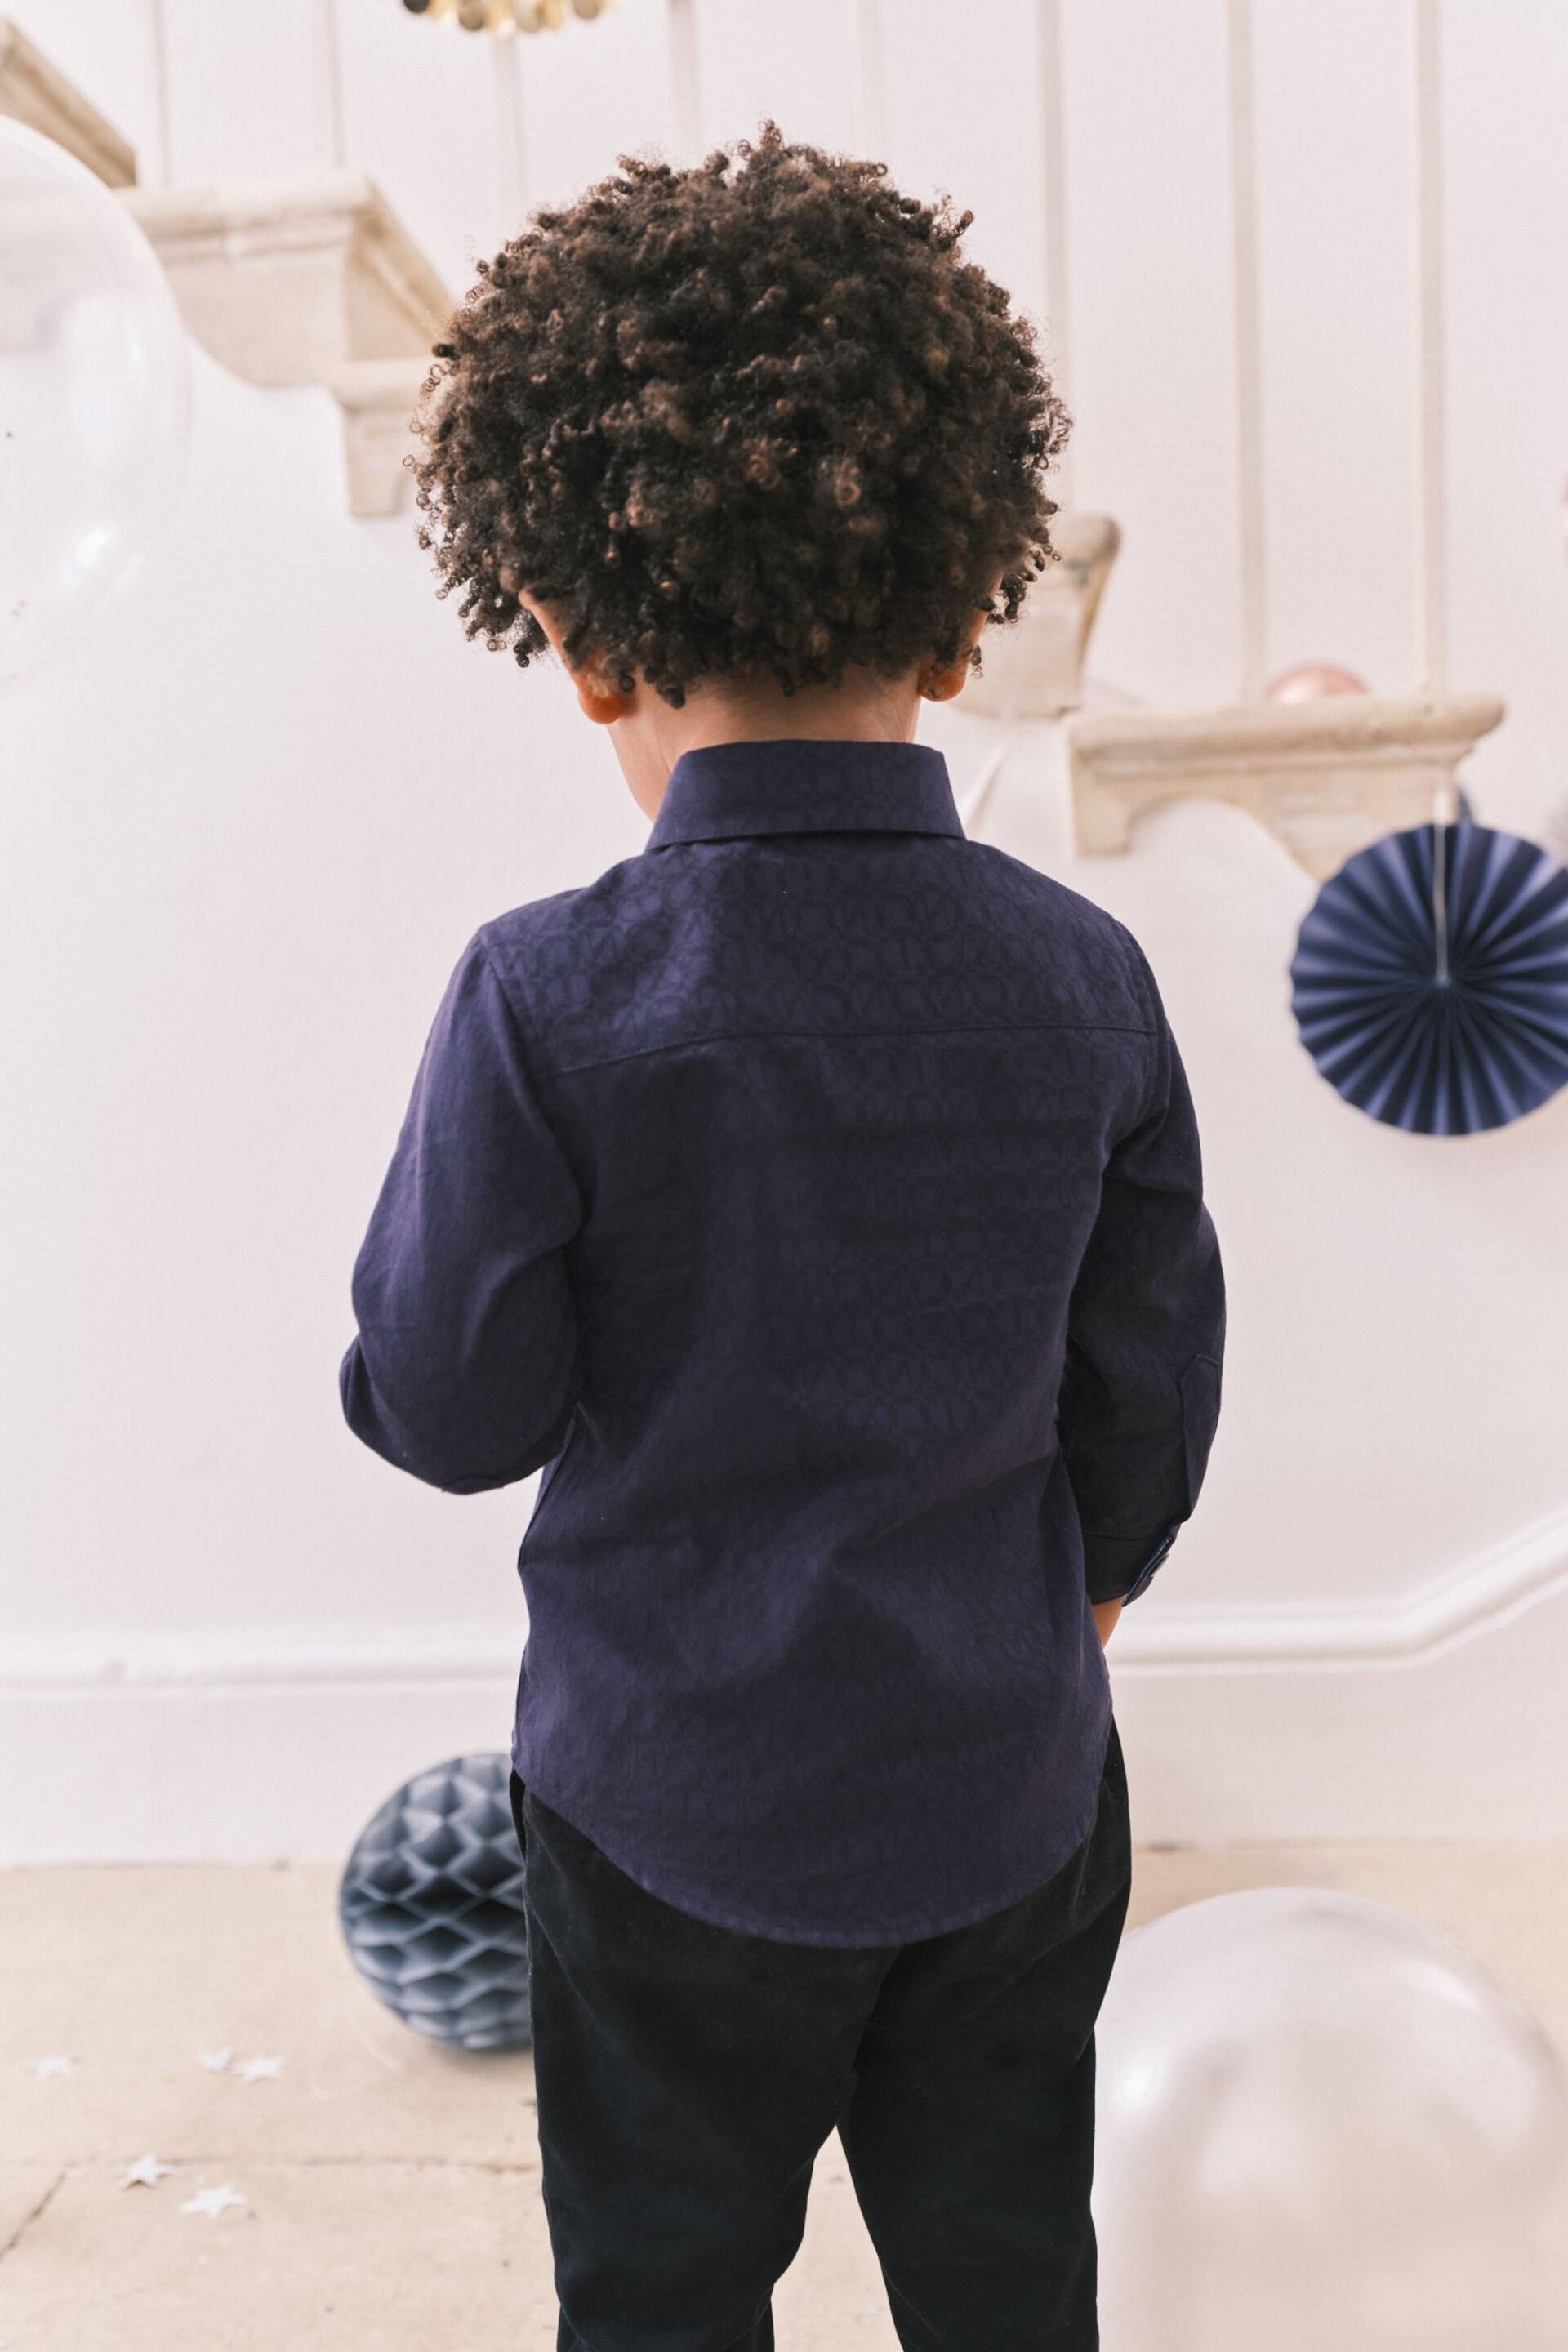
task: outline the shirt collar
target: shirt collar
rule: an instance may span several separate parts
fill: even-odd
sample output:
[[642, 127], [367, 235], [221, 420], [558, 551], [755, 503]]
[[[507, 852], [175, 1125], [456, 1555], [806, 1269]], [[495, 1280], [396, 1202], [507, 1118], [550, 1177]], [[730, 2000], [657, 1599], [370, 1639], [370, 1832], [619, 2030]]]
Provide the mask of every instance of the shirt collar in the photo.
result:
[[894, 740], [787, 739], [723, 743], [681, 753], [673, 768], [646, 847], [654, 851], [682, 842], [781, 833], [872, 829], [964, 836], [942, 753], [931, 747]]

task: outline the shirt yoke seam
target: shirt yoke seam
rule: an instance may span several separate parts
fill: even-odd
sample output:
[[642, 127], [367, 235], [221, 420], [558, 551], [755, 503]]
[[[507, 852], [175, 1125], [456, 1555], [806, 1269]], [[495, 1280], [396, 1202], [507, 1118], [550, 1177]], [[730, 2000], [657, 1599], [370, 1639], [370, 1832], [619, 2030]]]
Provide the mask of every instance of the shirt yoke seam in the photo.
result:
[[761, 1042], [788, 1038], [816, 1038], [854, 1043], [871, 1037], [911, 1037], [975, 1033], [1009, 1034], [1035, 1031], [1118, 1034], [1157, 1038], [1158, 1031], [1139, 1024], [1080, 1022], [983, 1023], [979, 1022], [844, 1031], [790, 1028], [760, 1031], [725, 1030], [665, 1040], [648, 1046], [540, 1071], [540, 1078], [566, 1077], [710, 1042]]

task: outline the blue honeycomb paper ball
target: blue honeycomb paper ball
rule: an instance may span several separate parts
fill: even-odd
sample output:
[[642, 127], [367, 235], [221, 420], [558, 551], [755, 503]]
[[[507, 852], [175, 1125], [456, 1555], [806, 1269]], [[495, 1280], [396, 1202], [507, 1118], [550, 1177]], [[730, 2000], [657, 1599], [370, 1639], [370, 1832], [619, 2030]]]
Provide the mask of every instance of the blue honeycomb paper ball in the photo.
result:
[[454, 1758], [416, 1775], [387, 1800], [366, 1826], [349, 1856], [339, 1888], [339, 1916], [351, 1958], [363, 1981], [405, 2023], [424, 2035], [472, 2051], [515, 2050], [532, 2042], [522, 1856], [509, 1801], [510, 1757], [482, 1753]]

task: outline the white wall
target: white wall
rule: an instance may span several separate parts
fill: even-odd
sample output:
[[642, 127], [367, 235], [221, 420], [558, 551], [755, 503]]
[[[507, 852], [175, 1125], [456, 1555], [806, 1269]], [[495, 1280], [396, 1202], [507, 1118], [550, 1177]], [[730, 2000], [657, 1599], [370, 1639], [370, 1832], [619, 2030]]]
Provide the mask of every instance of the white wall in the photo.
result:
[[[503, 1747], [524, 1624], [513, 1567], [532, 1486], [459, 1500], [398, 1477], [342, 1427], [335, 1368], [352, 1333], [347, 1279], [441, 984], [475, 923], [637, 851], [647, 828], [559, 678], [467, 646], [402, 518], [355, 523], [343, 511], [338, 414], [324, 391], [258, 392], [197, 354], [194, 457], [175, 526], [142, 582], [75, 657], [0, 707], [0, 1854], [333, 1854], [397, 1777], [460, 1747]], [[697, 0], [698, 89], [678, 87], [663, 0], [507, 49], [407, 19], [393, 0], [162, 0], [163, 54], [152, 0], [10, 0], [24, 27], [139, 144], [144, 178], [271, 173], [341, 159], [369, 167], [458, 290], [525, 202], [570, 192], [628, 145], [741, 132], [770, 108], [791, 134], [883, 146], [900, 178], [975, 208], [971, 247], [1038, 310], [1078, 417], [1069, 491], [1125, 530], [1091, 665], [1107, 688], [1150, 701], [1219, 699], [1294, 659], [1336, 658], [1389, 690], [1435, 677], [1504, 692], [1510, 714], [1468, 776], [1483, 818], [1537, 834], [1568, 785], [1568, 583], [1557, 500], [1568, 461], [1568, 15], [1533, 0], [1449, 0], [1421, 75], [1418, 11], [1339, 0], [990, 0], [965, 32], [936, 0]], [[1115, 908], [1150, 950], [1191, 1071], [1233, 1300], [1226, 1413], [1200, 1514], [1110, 1653], [1144, 1837], [1568, 1832], [1568, 1739], [1555, 1695], [1568, 1668], [1568, 1261], [1563, 1202], [1568, 1093], [1512, 1129], [1452, 1143], [1399, 1137], [1339, 1102], [1296, 1043], [1284, 973], [1312, 885], [1244, 817], [1196, 803], [1147, 823], [1128, 859], [1072, 860], [1057, 743], [1044, 733], [1016, 750], [978, 829]], [[957, 708], [931, 718], [962, 794], [995, 738]]]

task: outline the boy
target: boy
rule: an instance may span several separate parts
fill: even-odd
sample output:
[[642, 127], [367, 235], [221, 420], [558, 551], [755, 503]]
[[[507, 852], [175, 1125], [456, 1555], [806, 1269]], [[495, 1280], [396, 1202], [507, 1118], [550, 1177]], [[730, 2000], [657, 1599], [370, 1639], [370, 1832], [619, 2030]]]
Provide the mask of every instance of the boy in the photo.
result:
[[942, 755], [912, 742], [921, 700], [951, 697], [1049, 555], [1044, 473], [1068, 429], [1026, 325], [958, 244], [969, 219], [899, 196], [879, 166], [785, 143], [773, 125], [689, 172], [633, 160], [564, 211], [541, 211], [487, 268], [439, 346], [421, 413], [420, 531], [472, 637], [564, 661], [653, 826], [645, 850], [594, 881], [481, 923], [447, 982], [352, 1284], [359, 1332], [340, 1373], [350, 1425], [390, 1462], [453, 1494], [543, 1475], [519, 1560], [530, 1613], [512, 1747], [512, 1803], [527, 1861], [538, 2119], [563, 2352], [770, 2352], [772, 2287], [799, 2247], [814, 2156], [837, 2126], [906, 2352], [1008, 2352], [1097, 2345], [1092, 2037], [1130, 1895], [1131, 1824], [1103, 1644], [1195, 1505], [1217, 1413], [1225, 1300], [1188, 1088], [1148, 963], [1118, 921], [1016, 859], [964, 838]]

